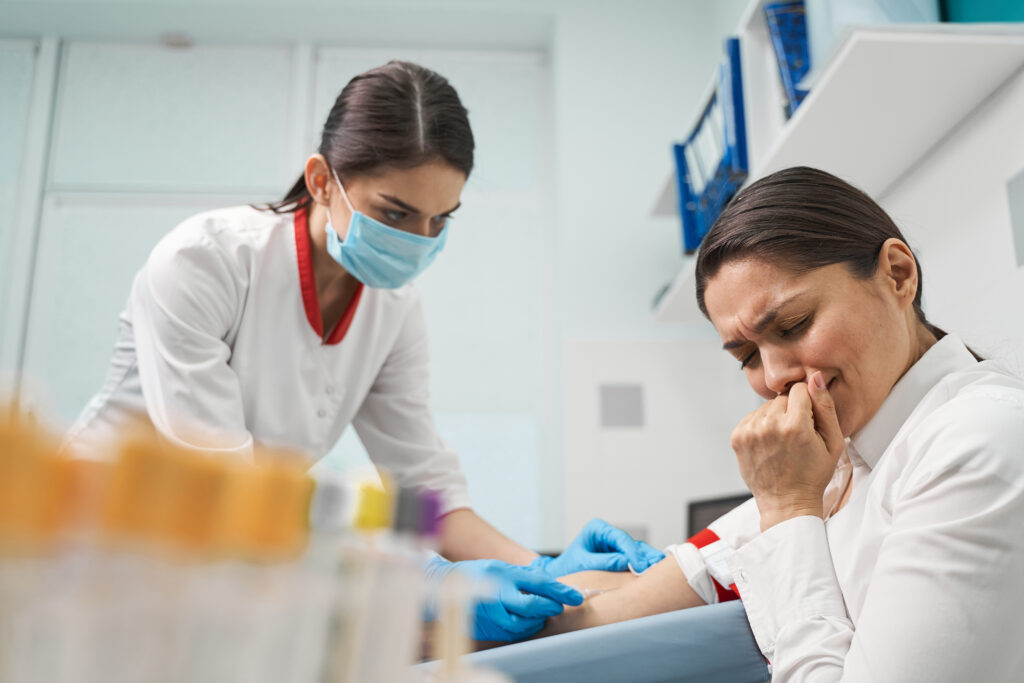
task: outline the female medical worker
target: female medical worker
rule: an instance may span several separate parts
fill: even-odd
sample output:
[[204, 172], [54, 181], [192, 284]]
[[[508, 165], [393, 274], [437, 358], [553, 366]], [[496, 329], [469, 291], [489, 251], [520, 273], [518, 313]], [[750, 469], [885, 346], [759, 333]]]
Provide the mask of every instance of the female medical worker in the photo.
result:
[[[256, 445], [296, 449], [315, 459], [325, 455], [351, 423], [375, 464], [388, 469], [400, 485], [434, 489], [444, 496], [441, 550], [450, 560], [496, 559], [462, 565], [468, 571], [486, 573], [501, 586], [497, 596], [478, 611], [477, 637], [487, 640], [510, 640], [533, 633], [565, 603], [579, 604], [581, 595], [552, 577], [583, 569], [642, 569], [663, 556], [603, 522], [593, 521], [564, 555], [542, 558], [499, 533], [472, 511], [457, 456], [439, 439], [429, 410], [427, 334], [419, 294], [410, 282], [435, 259], [448, 238], [450, 219], [473, 164], [474, 141], [466, 113], [453, 87], [438, 74], [413, 64], [395, 61], [355, 77], [340, 93], [324, 126], [319, 152], [308, 158], [303, 173], [283, 200], [262, 208], [239, 206], [189, 217], [161, 240], [136, 276], [120, 324], [120, 334], [106, 382], [72, 427], [68, 439], [73, 449], [98, 448], [142, 415], [171, 442], [250, 458]], [[430, 566], [434, 575], [452, 569], [445, 561]]]
[[795, 167], [757, 181], [733, 200], [704, 239], [696, 266], [698, 303], [765, 403], [739, 423], [731, 438], [741, 473], [755, 497], [685, 543], [671, 548], [671, 556], [631, 584], [587, 601], [587, 610], [567, 610], [551, 628], [561, 630], [740, 597], [758, 644], [773, 667], [773, 681], [925, 682], [1021, 681], [1024, 649], [1008, 644], [1024, 642], [1024, 382], [991, 361], [981, 361], [957, 338], [928, 323], [921, 308], [921, 274], [917, 260], [891, 218], [866, 195], [825, 172]]

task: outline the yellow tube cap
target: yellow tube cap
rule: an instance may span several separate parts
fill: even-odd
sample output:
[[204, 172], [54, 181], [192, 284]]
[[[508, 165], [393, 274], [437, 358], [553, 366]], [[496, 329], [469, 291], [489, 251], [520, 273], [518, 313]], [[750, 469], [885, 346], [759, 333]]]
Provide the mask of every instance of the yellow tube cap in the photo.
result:
[[365, 483], [360, 486], [355, 516], [353, 525], [357, 530], [367, 532], [388, 528], [391, 523], [391, 497], [385, 488], [369, 483]]

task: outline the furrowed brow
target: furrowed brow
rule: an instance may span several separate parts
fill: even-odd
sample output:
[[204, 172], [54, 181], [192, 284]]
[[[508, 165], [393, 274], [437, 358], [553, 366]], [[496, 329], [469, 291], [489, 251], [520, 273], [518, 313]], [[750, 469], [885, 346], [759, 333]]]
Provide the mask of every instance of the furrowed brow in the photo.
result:
[[[791, 296], [778, 304], [768, 311], [754, 324], [752, 328], [755, 334], [760, 334], [777, 319], [781, 310], [795, 300], [803, 296], [803, 292]], [[722, 348], [725, 350], [732, 350], [742, 346], [748, 342], [745, 340], [731, 340], [724, 343]]]

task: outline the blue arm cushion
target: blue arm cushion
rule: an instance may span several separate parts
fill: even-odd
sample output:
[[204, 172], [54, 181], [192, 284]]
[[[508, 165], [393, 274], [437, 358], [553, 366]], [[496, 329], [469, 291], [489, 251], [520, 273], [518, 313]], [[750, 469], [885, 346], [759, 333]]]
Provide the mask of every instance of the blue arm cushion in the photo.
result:
[[723, 603], [681, 610], [510, 645], [471, 654], [468, 658], [472, 665], [501, 671], [519, 683], [547, 681], [597, 683], [607, 681], [641, 683], [692, 681], [726, 683], [757, 683], [771, 680], [769, 671], [753, 637], [741, 601]]

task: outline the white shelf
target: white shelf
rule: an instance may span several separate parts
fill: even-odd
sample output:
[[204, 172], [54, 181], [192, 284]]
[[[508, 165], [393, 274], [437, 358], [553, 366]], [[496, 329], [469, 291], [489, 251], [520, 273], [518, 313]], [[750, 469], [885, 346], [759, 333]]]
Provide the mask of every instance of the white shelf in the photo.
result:
[[[807, 165], [823, 169], [846, 179], [877, 199], [1016, 72], [1024, 67], [1024, 28], [1019, 25], [938, 24], [864, 27], [851, 30], [830, 59], [807, 98], [789, 121], [781, 121], [777, 79], [766, 84], [762, 38], [756, 12], [741, 24], [741, 30], [751, 181], [792, 165]], [[658, 216], [677, 215], [674, 173], [670, 174], [653, 211]], [[668, 292], [658, 304], [667, 311], [679, 309]], [[656, 317], [674, 322], [678, 319], [656, 313]], [[694, 315], [699, 315], [690, 295]]]
[[704, 320], [696, 304], [695, 291], [695, 256], [685, 256], [683, 265], [662, 296], [654, 304], [654, 318], [657, 323], [694, 323]]
[[844, 41], [814, 87], [762, 160], [756, 159], [752, 169], [751, 181], [795, 164], [819, 167], [842, 177], [877, 198], [968, 115], [1024, 65], [1024, 32], [1006, 33], [952, 30], [943, 25], [912, 28], [892, 27], [853, 30]]

